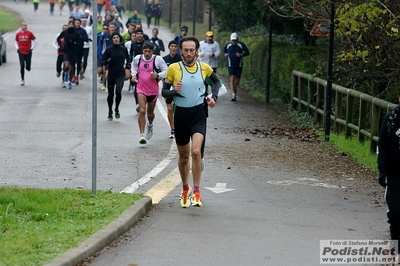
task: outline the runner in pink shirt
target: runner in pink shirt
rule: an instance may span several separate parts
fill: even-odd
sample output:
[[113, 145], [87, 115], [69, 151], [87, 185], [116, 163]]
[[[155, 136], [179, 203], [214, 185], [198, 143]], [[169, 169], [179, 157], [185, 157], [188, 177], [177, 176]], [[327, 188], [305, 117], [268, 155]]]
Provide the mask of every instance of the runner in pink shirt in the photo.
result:
[[[167, 69], [167, 65], [161, 56], [155, 55], [153, 54], [154, 50], [154, 45], [150, 42], [146, 41], [143, 45], [143, 54], [135, 56], [132, 62], [131, 72], [132, 76], [132, 82], [137, 82], [137, 91], [140, 111], [139, 112], [138, 122], [140, 133], [140, 137], [139, 144], [146, 144], [153, 134], [153, 123], [155, 115], [154, 111], [159, 92], [159, 81], [164, 78]], [[144, 134], [146, 123], [146, 113], [147, 115], [147, 132]]]

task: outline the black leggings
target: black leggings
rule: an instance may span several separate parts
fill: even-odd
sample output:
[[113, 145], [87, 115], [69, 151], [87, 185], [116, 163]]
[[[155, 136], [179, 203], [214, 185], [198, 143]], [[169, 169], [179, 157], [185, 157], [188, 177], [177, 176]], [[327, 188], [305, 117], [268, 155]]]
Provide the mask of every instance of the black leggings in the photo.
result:
[[60, 55], [60, 53], [57, 57], [56, 65], [56, 69], [57, 73], [61, 73], [62, 69], [64, 73], [64, 70], [62, 66], [64, 61], [64, 55]]
[[[390, 236], [392, 240], [400, 240], [400, 197], [398, 193], [400, 186], [400, 177], [397, 177], [390, 175], [387, 179], [388, 184], [386, 188], [386, 193], [385, 197], [388, 205], [388, 213], [387, 211], [388, 222], [390, 225]], [[400, 241], [399, 246], [400, 248]]]
[[82, 72], [84, 73], [86, 69], [88, 61], [89, 49], [90, 48], [83, 48], [83, 61]]
[[32, 54], [23, 54], [19, 53], [20, 69], [21, 79], [24, 80], [24, 79], [25, 67], [27, 71], [30, 71], [31, 69], [31, 62]]
[[83, 48], [79, 50], [76, 53], [76, 74], [79, 75], [81, 71], [82, 67], [83, 50]]
[[119, 110], [119, 105], [121, 101], [122, 97], [122, 94], [121, 94], [125, 79], [125, 76], [121, 76], [116, 78], [108, 76], [107, 82], [108, 84], [108, 92], [107, 103], [108, 101], [109, 112], [112, 112], [113, 101], [114, 97], [114, 88], [115, 86], [116, 102], [115, 110]]

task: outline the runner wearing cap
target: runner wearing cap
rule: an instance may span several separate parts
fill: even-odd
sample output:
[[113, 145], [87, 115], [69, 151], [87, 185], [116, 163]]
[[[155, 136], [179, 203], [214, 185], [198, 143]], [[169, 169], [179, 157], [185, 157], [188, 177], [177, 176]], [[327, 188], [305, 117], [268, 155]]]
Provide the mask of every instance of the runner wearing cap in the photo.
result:
[[87, 20], [87, 24], [88, 26], [92, 26], [93, 22], [93, 18], [91, 14], [90, 16], [90, 11], [89, 9], [85, 9], [84, 13], [82, 17], [82, 19], [86, 19]]
[[231, 101], [236, 101], [237, 91], [237, 87], [239, 83], [241, 77], [243, 64], [243, 57], [250, 55], [250, 53], [246, 45], [238, 40], [238, 35], [235, 33], [231, 33], [230, 38], [231, 42], [226, 44], [224, 50], [224, 55], [228, 60], [228, 69], [230, 77], [230, 87], [232, 92], [232, 96]]
[[218, 62], [218, 58], [220, 55], [220, 47], [218, 42], [214, 41], [213, 36], [214, 38], [214, 35], [212, 31], [208, 31], [206, 34], [206, 38], [204, 41], [200, 42], [199, 55], [199, 61], [202, 62], [206, 63], [212, 67], [214, 73], [218, 72], [217, 71]]

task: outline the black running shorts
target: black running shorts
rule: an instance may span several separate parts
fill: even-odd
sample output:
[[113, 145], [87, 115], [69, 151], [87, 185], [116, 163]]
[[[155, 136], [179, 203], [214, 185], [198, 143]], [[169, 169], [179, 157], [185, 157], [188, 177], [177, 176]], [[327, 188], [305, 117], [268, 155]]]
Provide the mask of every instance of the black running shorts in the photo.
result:
[[196, 106], [187, 108], [183, 107], [176, 106], [175, 110], [174, 119], [175, 135], [176, 145], [183, 146], [189, 143], [192, 135], [195, 133], [201, 133], [205, 138], [206, 126], [206, 122], [207, 116], [206, 118], [205, 110], [203, 104], [201, 104]]

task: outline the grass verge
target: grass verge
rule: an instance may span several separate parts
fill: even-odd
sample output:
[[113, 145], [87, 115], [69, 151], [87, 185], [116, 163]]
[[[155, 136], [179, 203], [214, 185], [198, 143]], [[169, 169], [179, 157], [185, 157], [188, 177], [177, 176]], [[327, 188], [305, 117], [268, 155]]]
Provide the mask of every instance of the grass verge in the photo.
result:
[[19, 27], [20, 19], [20, 18], [19, 14], [14, 11], [9, 9], [2, 6], [0, 6], [0, 31], [11, 31], [15, 30]]
[[360, 164], [378, 173], [377, 162], [377, 155], [370, 152], [369, 147], [369, 142], [365, 142], [363, 143], [359, 142], [356, 138], [348, 139], [344, 135], [338, 134], [334, 134], [330, 133], [330, 142], [337, 147], [342, 151], [348, 154]]
[[[363, 143], [358, 141], [357, 138], [347, 138], [342, 134], [338, 134], [331, 132], [330, 135], [330, 139], [328, 143], [333, 145], [337, 147], [340, 151], [345, 153], [351, 156], [358, 163], [373, 171], [378, 172], [377, 163], [377, 155], [370, 152], [369, 142], [367, 141]], [[315, 125], [312, 118], [309, 113], [305, 112], [299, 112], [290, 108], [286, 112], [286, 116], [292, 121], [296, 123], [297, 125], [310, 128], [317, 127], [318, 129], [317, 133], [320, 139], [324, 141], [325, 136], [324, 129], [319, 127], [321, 125]]]
[[22, 188], [12, 187], [0, 187], [0, 222], [1, 228], [0, 243], [3, 243], [0, 252], [0, 265], [42, 265], [80, 243], [108, 224], [117, 217], [137, 200], [143, 198], [141, 194], [112, 193], [111, 191], [98, 191], [96, 195], [87, 190]]

